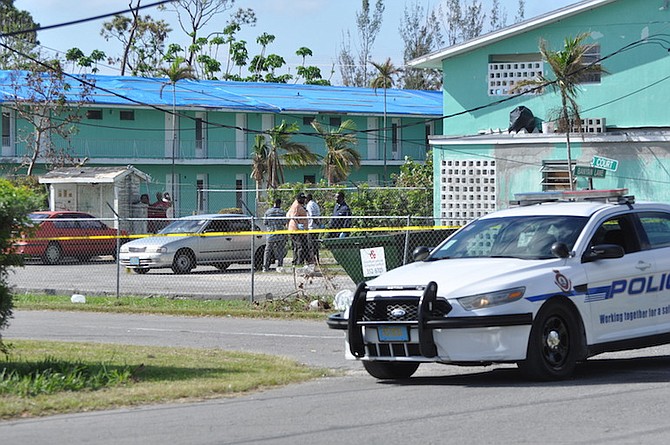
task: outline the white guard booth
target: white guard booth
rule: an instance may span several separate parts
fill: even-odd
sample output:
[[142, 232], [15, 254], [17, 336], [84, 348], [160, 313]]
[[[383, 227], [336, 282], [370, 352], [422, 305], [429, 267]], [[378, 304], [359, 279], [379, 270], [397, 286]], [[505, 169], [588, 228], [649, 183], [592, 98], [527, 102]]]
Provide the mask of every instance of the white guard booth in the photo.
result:
[[49, 205], [51, 211], [65, 210], [86, 212], [98, 218], [104, 219], [106, 224], [116, 228], [119, 220], [119, 228], [134, 233], [142, 232], [143, 221], [137, 222], [132, 218], [147, 218], [147, 206], [140, 203], [140, 198], [142, 182], [150, 183], [152, 177], [130, 165], [123, 167], [72, 167], [55, 169], [39, 177], [39, 182], [49, 186]]

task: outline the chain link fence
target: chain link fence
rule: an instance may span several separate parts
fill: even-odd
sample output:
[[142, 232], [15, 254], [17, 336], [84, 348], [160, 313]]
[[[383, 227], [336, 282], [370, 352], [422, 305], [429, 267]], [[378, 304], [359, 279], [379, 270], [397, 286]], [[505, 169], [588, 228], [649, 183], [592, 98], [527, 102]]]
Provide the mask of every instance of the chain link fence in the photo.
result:
[[[239, 215], [218, 215], [214, 218], [196, 215], [176, 220], [130, 219], [121, 224], [115, 220], [85, 219], [65, 219], [36, 223], [37, 230], [16, 241], [16, 250], [25, 256], [25, 266], [14, 269], [8, 280], [15, 292], [66, 295], [72, 294], [213, 299], [243, 299], [253, 301], [294, 298], [331, 298], [343, 289], [354, 289], [356, 284], [412, 261], [412, 251], [419, 246], [435, 247], [457, 228], [438, 226], [432, 218], [381, 216], [351, 217], [351, 227], [332, 229], [331, 217], [321, 217], [318, 222], [319, 229], [294, 231], [283, 230], [269, 232], [261, 219]], [[144, 228], [168, 225], [157, 234], [147, 232]], [[139, 230], [121, 230], [112, 227], [131, 227]], [[270, 245], [268, 257], [265, 262], [266, 245]], [[277, 249], [277, 238], [283, 241]]]

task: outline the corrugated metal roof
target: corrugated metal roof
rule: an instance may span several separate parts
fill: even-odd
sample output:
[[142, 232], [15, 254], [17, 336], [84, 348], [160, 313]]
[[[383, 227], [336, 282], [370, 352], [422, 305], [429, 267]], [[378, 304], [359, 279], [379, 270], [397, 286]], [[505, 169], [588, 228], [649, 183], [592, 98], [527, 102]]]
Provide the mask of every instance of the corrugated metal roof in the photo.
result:
[[113, 183], [122, 178], [130, 174], [134, 174], [146, 181], [151, 181], [151, 177], [147, 174], [130, 165], [126, 167], [72, 167], [58, 168], [50, 171], [44, 174], [39, 177], [39, 182], [48, 184], [55, 183]]
[[[384, 91], [380, 89], [332, 86], [216, 81], [200, 81], [184, 79], [176, 83], [174, 99], [178, 108], [190, 108], [242, 112], [314, 114], [322, 113], [383, 115], [384, 111]], [[88, 75], [86, 79], [92, 79], [97, 87], [90, 99], [92, 104], [118, 106], [155, 106], [167, 109], [173, 106], [173, 88], [167, 79], [93, 75]], [[437, 117], [442, 115], [442, 92], [393, 89], [387, 89], [386, 94], [386, 113], [392, 116], [426, 116]], [[13, 94], [11, 71], [0, 71], [0, 101], [9, 101]], [[72, 100], [76, 100], [80, 88], [75, 79], [69, 79]]]

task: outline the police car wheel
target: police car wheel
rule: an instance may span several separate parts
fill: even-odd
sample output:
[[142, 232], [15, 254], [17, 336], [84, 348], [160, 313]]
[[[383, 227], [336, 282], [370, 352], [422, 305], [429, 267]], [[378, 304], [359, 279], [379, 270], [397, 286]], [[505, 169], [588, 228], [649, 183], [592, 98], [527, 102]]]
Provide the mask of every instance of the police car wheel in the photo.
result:
[[363, 364], [367, 372], [372, 376], [378, 379], [403, 379], [411, 377], [415, 372], [419, 366], [419, 363], [415, 362], [391, 362], [369, 361], [364, 361]]
[[559, 380], [569, 378], [572, 374], [583, 349], [583, 343], [579, 321], [573, 310], [566, 305], [559, 302], [549, 302], [540, 310], [532, 327], [527, 352], [526, 360], [519, 363], [519, 368], [525, 376], [534, 380]]

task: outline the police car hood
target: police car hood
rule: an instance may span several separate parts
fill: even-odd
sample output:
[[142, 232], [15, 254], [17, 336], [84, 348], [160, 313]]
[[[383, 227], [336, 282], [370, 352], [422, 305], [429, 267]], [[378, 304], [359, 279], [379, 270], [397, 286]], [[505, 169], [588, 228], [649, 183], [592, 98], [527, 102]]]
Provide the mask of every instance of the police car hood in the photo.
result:
[[368, 286], [402, 286], [425, 285], [434, 280], [438, 286], [438, 295], [449, 297], [456, 297], [503, 289], [524, 284], [529, 279], [540, 274], [544, 274], [552, 270], [554, 263], [557, 268], [564, 263], [560, 259], [526, 260], [511, 258], [470, 258], [466, 259], [447, 259], [412, 263], [389, 271], [367, 282]]

